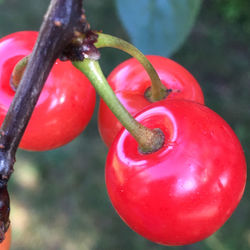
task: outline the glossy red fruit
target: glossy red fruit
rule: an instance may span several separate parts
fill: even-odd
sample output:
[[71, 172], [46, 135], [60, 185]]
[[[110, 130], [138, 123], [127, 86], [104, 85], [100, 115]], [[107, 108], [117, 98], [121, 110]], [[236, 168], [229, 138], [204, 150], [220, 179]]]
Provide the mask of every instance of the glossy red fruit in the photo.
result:
[[[145, 91], [151, 86], [150, 78], [140, 63], [136, 59], [132, 58], [121, 64], [113, 70], [107, 79], [110, 85], [116, 94], [118, 98], [128, 111], [133, 116], [152, 103], [146, 99], [144, 95]], [[163, 84], [169, 89], [175, 90], [166, 99], [186, 99], [204, 104], [204, 97], [201, 89], [195, 78], [183, 67], [170, 59], [159, 56], [154, 56], [152, 55], [147, 57], [156, 70]], [[117, 134], [122, 127], [121, 123], [120, 123], [107, 106], [103, 100], [100, 101], [98, 120], [98, 126], [100, 134], [105, 144], [109, 147]]]
[[[47, 150], [56, 148], [65, 144], [72, 140], [82, 132], [88, 123], [93, 113], [95, 104], [95, 91], [88, 79], [69, 62], [62, 62], [57, 60], [52, 69], [49, 75], [27, 128], [21, 141], [20, 148], [31, 150]], [[23, 31], [8, 35], [0, 40], [0, 126], [3, 121], [15, 93], [11, 88], [9, 83], [12, 71], [16, 63], [25, 56], [30, 54], [37, 38], [38, 33], [34, 31]]]
[[1, 243], [0, 244], [0, 250], [8, 250], [10, 249], [11, 241], [11, 228], [10, 226], [7, 232], [6, 232], [4, 241]]
[[121, 131], [110, 148], [106, 164], [106, 183], [109, 196], [113, 205], [123, 220], [135, 231], [149, 240], [162, 244], [171, 245], [181, 245], [193, 243], [204, 239], [212, 234], [222, 226], [231, 215], [240, 201], [244, 191], [246, 180], [246, 164], [244, 154], [239, 141], [230, 126], [218, 115], [207, 107], [193, 102], [181, 100], [172, 100], [154, 103], [136, 116], [136, 119], [149, 128], [160, 128], [165, 136], [165, 144], [160, 150], [149, 154], [141, 154], [138, 150], [138, 144], [130, 134], [125, 129]]

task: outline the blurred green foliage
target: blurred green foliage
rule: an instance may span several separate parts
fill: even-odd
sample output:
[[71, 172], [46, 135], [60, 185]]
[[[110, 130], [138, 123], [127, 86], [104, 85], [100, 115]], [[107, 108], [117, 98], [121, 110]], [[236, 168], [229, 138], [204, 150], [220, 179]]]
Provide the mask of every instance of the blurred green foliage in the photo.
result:
[[0, 36], [6, 35], [13, 32], [22, 30], [26, 29], [27, 30], [39, 29], [41, 23], [43, 19], [43, 15], [44, 15], [50, 1], [48, 0], [39, 1], [29, 0], [3, 0], [0, 3], [0, 14], [1, 12], [0, 19]]
[[[242, 201], [229, 221], [215, 234], [208, 239], [196, 244], [182, 247], [165, 247], [149, 242], [132, 231], [126, 226], [115, 212], [110, 203], [105, 189], [104, 168], [107, 151], [98, 134], [96, 116], [98, 105], [90, 124], [80, 137], [64, 147], [48, 152], [26, 152], [19, 150], [15, 170], [10, 181], [11, 211], [11, 218], [13, 226], [13, 235], [12, 250], [39, 250], [48, 249], [77, 250], [81, 249], [92, 250], [158, 250], [162, 249], [185, 250], [250, 250], [250, 205], [248, 184]], [[221, 115], [232, 127], [239, 137], [245, 151], [248, 163], [250, 159], [250, 76], [249, 51], [250, 32], [246, 32], [246, 27], [250, 25], [249, 8], [249, 0], [233, 0], [223, 1], [205, 0], [202, 5], [200, 14], [191, 34], [186, 41], [184, 45], [172, 58], [188, 69], [198, 80], [204, 92], [207, 105]], [[39, 29], [49, 2], [48, 0], [5, 0], [0, 2], [0, 35], [3, 36], [9, 33], [21, 30]], [[128, 36], [119, 19], [114, 0], [85, 0], [86, 13], [92, 27], [128, 40]], [[120, 62], [129, 57], [123, 53], [112, 49], [102, 49], [101, 63], [106, 75]]]
[[242, 25], [244, 31], [248, 33], [250, 33], [250, 14], [249, 16], [250, 8], [250, 1], [246, 0], [230, 0], [226, 1], [222, 4], [220, 0], [216, 0], [215, 3], [216, 7], [222, 14], [222, 15], [225, 19], [227, 21], [231, 23], [238, 23]]

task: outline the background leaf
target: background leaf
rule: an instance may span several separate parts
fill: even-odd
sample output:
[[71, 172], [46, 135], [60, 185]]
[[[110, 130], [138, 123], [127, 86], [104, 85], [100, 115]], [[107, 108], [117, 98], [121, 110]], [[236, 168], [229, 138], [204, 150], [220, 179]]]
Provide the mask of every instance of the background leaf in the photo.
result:
[[1, 7], [0, 8], [0, 22], [1, 20], [0, 29], [0, 37], [4, 36], [13, 32], [24, 30], [38, 30], [40, 26], [43, 19], [43, 15], [44, 15], [48, 7], [50, 0], [37, 1], [31, 0], [7, 0], [9, 1], [4, 0], [0, 0]]
[[184, 42], [190, 32], [200, 8], [201, 2], [200, 0], [136, 0], [138, 1], [130, 0], [117, 0], [117, 6], [120, 17], [132, 41], [132, 43], [146, 54], [157, 54], [168, 57], [174, 53]]

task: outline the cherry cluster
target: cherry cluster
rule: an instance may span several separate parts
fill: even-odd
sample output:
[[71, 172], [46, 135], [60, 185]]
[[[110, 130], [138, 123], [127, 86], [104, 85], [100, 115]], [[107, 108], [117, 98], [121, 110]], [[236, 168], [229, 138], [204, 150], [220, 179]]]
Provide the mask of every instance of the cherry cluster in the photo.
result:
[[[85, 75], [80, 72], [84, 62], [76, 63], [56, 61], [45, 84], [29, 123], [18, 147], [27, 150], [36, 151], [49, 150], [62, 146], [76, 138], [86, 127], [94, 111], [96, 99], [94, 86], [103, 99], [99, 103], [98, 124], [100, 135], [109, 149], [106, 163], [105, 178], [109, 197], [115, 209], [127, 225], [147, 239], [164, 245], [179, 245], [190, 244], [205, 239], [219, 229], [231, 215], [237, 206], [243, 194], [246, 181], [246, 163], [243, 150], [237, 137], [228, 124], [216, 113], [204, 105], [204, 97], [198, 82], [187, 70], [177, 63], [167, 58], [152, 55], [147, 57], [148, 63], [153, 66], [161, 82], [158, 98], [153, 92], [152, 80], [139, 61], [134, 58], [127, 60], [114, 69], [107, 78], [108, 84], [100, 78], [94, 67]], [[10, 83], [13, 78], [12, 72], [17, 63], [32, 52], [38, 33], [34, 31], [25, 31], [12, 34], [0, 39], [0, 124], [2, 124], [16, 91]], [[117, 109], [115, 99], [111, 98], [117, 98], [124, 109]], [[110, 87], [114, 91], [107, 98], [105, 93]], [[0, 218], [6, 209], [7, 205], [0, 208]], [[95, 81], [102, 81], [102, 85], [95, 86]], [[125, 110], [125, 115], [120, 115]]]

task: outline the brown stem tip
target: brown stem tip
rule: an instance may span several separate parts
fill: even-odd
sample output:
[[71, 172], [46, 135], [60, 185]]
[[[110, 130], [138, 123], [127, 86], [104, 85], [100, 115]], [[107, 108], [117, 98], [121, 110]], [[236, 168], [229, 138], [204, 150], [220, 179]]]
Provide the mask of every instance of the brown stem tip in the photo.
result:
[[140, 153], [145, 154], [149, 154], [157, 151], [162, 148], [163, 144], [164, 146], [165, 138], [164, 134], [161, 129], [157, 128], [156, 128], [152, 130], [148, 130], [148, 133], [144, 136], [140, 138], [139, 145], [140, 145], [138, 149]]

